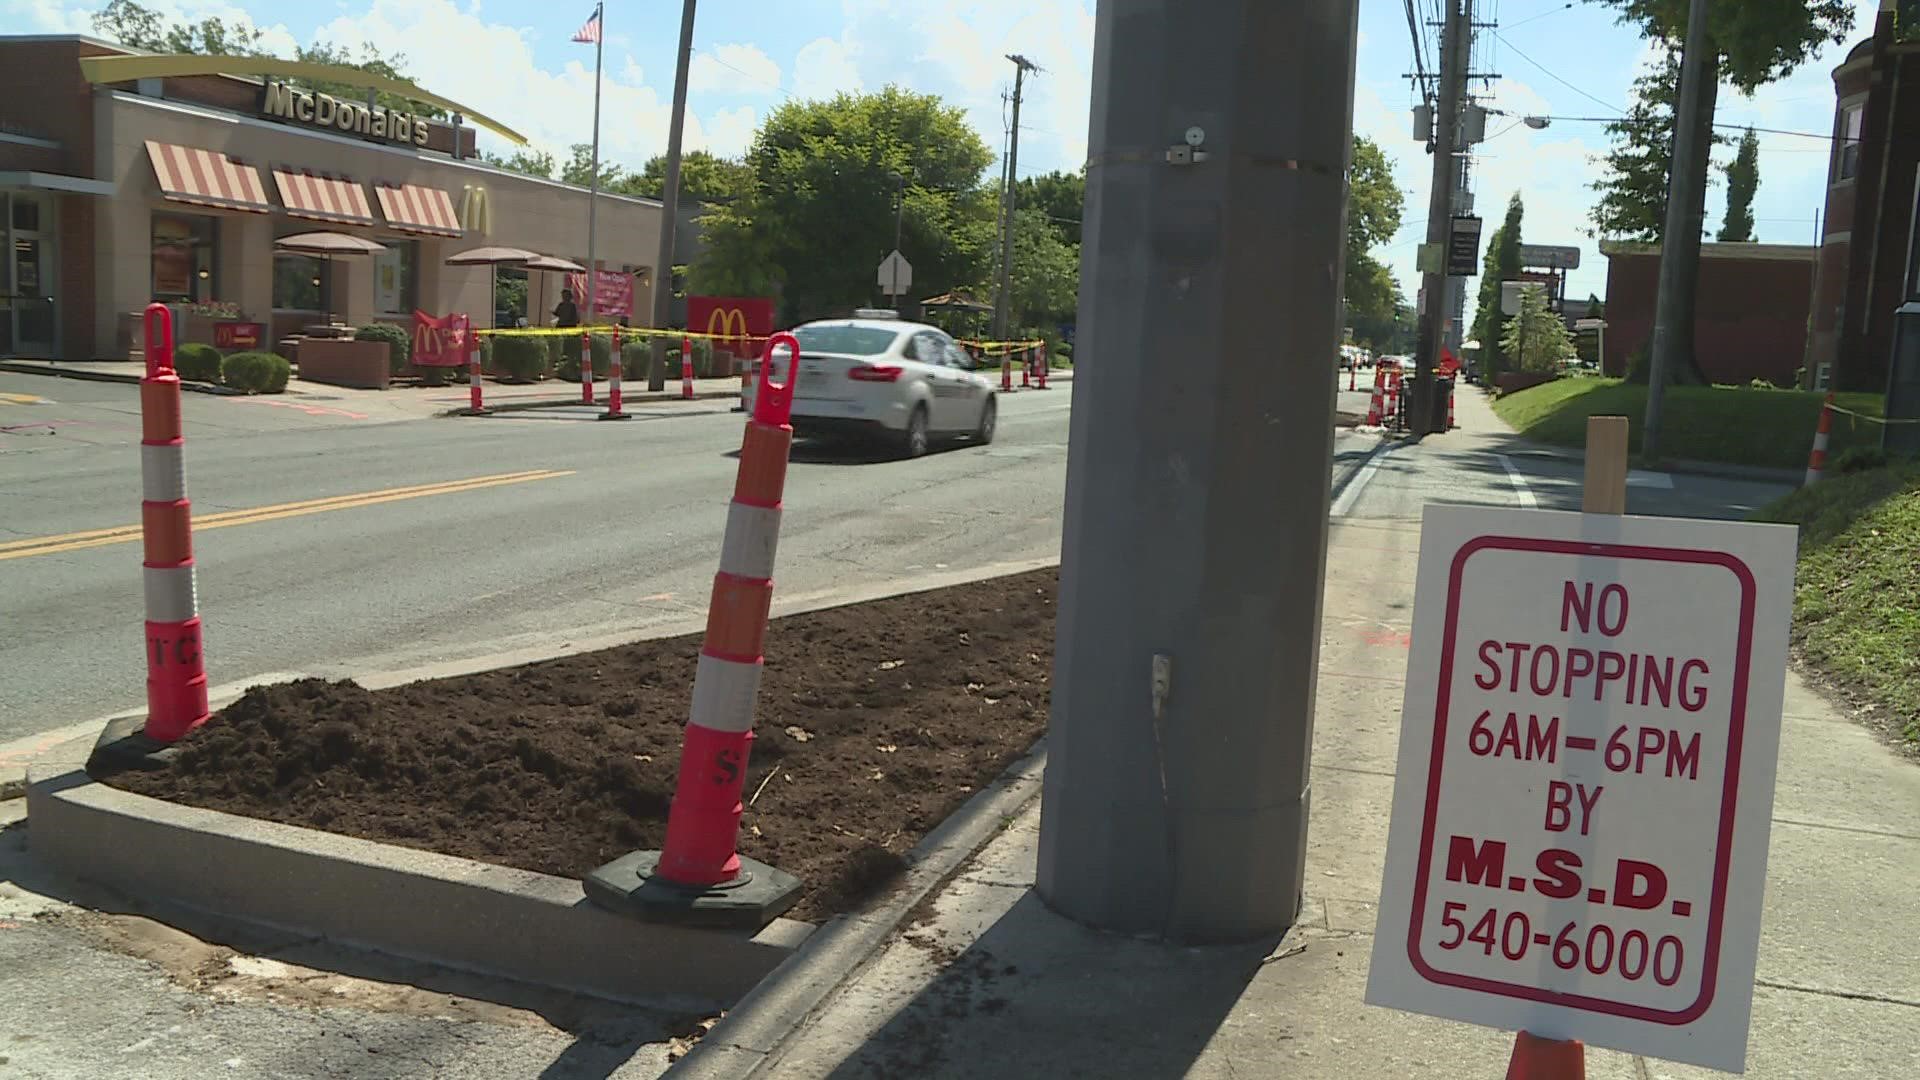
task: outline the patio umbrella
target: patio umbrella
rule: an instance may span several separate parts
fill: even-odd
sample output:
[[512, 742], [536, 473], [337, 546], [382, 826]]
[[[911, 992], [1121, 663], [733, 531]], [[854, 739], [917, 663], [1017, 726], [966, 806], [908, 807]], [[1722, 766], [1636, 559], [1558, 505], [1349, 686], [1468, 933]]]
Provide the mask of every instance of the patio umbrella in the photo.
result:
[[[538, 255], [524, 265], [525, 270], [547, 273], [584, 274], [586, 269], [579, 264], [556, 256]], [[543, 276], [541, 287], [541, 310], [545, 311], [545, 279]]]
[[472, 249], [450, 256], [445, 261], [445, 265], [460, 266], [487, 265], [490, 271], [490, 290], [489, 297], [490, 323], [497, 330], [497, 314], [493, 297], [497, 290], [497, 268], [502, 265], [522, 267], [541, 257], [537, 253], [515, 248], [489, 246]]
[[[385, 245], [350, 234], [324, 231], [288, 235], [277, 240], [274, 245], [278, 250], [321, 257], [327, 264], [330, 279], [331, 261], [336, 257], [355, 257], [371, 255], [387, 249]], [[327, 322], [331, 326], [331, 290], [327, 290]]]

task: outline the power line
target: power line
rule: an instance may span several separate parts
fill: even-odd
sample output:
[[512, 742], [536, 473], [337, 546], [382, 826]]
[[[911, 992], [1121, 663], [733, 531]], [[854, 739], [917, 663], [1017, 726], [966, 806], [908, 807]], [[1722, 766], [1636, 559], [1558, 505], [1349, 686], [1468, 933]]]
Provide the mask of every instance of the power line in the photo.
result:
[[1511, 30], [1551, 16], [1562, 14], [1577, 7], [1594, 2], [1594, 0], [1572, 0], [1560, 7], [1543, 12], [1509, 25], [1506, 29]]
[[1495, 29], [1492, 34], [1523, 59], [1564, 86], [1606, 108], [1613, 109], [1617, 112], [1624, 112], [1608, 102], [1572, 84], [1515, 46]]

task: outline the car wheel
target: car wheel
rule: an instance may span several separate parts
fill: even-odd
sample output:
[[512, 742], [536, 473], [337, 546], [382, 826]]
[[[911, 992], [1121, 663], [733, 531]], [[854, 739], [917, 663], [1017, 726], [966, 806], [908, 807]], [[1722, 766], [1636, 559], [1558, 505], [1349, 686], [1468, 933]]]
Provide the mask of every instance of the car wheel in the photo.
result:
[[924, 405], [918, 405], [910, 416], [907, 426], [900, 436], [900, 447], [903, 457], [916, 458], [924, 455], [928, 452], [930, 445], [929, 423], [927, 410]]
[[997, 420], [997, 403], [994, 396], [988, 395], [983, 405], [980, 419], [974, 435], [974, 441], [980, 445], [990, 444], [994, 438]]

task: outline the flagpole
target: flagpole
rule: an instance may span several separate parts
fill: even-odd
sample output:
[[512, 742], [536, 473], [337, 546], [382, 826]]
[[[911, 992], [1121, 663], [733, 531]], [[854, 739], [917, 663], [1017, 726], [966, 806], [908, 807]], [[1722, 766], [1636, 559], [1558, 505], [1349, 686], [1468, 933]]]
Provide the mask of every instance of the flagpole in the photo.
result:
[[596, 7], [595, 21], [598, 28], [596, 35], [596, 67], [593, 114], [592, 157], [589, 200], [587, 269], [586, 278], [586, 325], [593, 325], [597, 316], [597, 285], [598, 279], [596, 253], [597, 197], [599, 187], [598, 159], [599, 155], [602, 62], [605, 35], [604, 3], [598, 3]]

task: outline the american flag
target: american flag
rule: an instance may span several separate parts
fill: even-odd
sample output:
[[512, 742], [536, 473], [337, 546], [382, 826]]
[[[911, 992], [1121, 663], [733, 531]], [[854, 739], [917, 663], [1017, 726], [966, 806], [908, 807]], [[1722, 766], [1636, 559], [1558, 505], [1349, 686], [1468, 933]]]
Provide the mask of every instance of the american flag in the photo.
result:
[[597, 7], [595, 12], [571, 40], [576, 43], [598, 44], [601, 40], [601, 9]]

